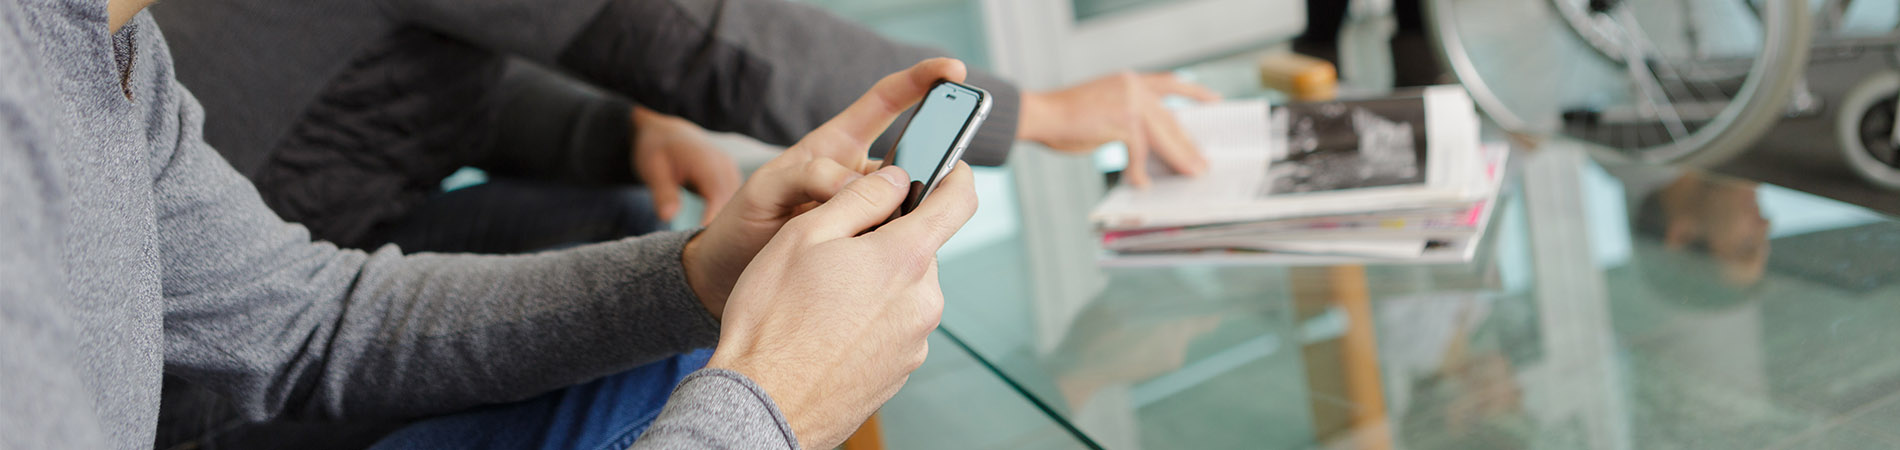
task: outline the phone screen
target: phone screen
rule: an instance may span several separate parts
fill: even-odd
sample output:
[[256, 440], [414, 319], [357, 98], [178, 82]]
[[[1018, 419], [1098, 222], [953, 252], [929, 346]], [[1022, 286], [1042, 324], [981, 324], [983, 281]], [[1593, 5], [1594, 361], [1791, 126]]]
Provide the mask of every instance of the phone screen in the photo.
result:
[[975, 119], [983, 94], [976, 90], [953, 83], [944, 82], [936, 84], [903, 130], [891, 154], [895, 164], [907, 172], [912, 181], [913, 197], [924, 187], [929, 186], [940, 166], [946, 171], [954, 165], [945, 164], [945, 159], [954, 148], [969, 121]]

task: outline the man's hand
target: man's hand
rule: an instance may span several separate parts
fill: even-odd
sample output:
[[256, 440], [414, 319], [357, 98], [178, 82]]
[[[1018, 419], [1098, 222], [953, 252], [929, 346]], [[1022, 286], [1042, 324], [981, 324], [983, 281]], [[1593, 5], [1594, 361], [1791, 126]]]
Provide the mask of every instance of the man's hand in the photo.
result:
[[967, 70], [961, 61], [940, 58], [928, 60], [902, 72], [886, 76], [848, 108], [758, 169], [704, 231], [687, 243], [682, 258], [689, 284], [714, 317], [723, 317], [725, 303], [741, 273], [787, 221], [838, 193], [846, 184], [878, 168], [879, 162], [868, 158], [866, 150], [899, 114], [920, 100], [939, 78], [962, 82]]
[[632, 163], [636, 173], [651, 193], [656, 211], [662, 220], [672, 221], [681, 207], [680, 190], [685, 187], [702, 197], [706, 203], [701, 225], [709, 223], [739, 188], [741, 175], [735, 161], [707, 140], [703, 129], [686, 120], [661, 114], [636, 106], [632, 113], [633, 130]]
[[1182, 95], [1200, 101], [1218, 101], [1219, 96], [1207, 88], [1179, 80], [1171, 74], [1138, 74], [1125, 72], [1100, 78], [1058, 91], [1026, 94], [1022, 97], [1019, 137], [1043, 144], [1057, 150], [1072, 153], [1086, 153], [1110, 142], [1124, 141], [1129, 153], [1124, 178], [1137, 187], [1150, 184], [1147, 166], [1151, 152], [1174, 171], [1189, 175], [1198, 175], [1206, 170], [1207, 164], [1199, 149], [1160, 101], [1167, 95]]
[[867, 233], [894, 212], [907, 194], [908, 176], [894, 165], [857, 180], [829, 201], [790, 221], [748, 267], [733, 290], [718, 345], [707, 366], [743, 373], [763, 388], [780, 408], [804, 448], [834, 448], [898, 390], [927, 356], [927, 337], [940, 321], [943, 304], [935, 253], [975, 212], [977, 204], [970, 168], [961, 162], [916, 210]]

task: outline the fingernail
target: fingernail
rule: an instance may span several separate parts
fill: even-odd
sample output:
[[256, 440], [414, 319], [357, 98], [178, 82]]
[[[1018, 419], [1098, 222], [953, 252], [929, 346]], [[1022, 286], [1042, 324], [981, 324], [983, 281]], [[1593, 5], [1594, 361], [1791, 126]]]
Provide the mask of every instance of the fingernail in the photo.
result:
[[894, 186], [902, 188], [907, 184], [904, 176], [900, 173], [901, 169], [895, 166], [886, 166], [872, 173], [882, 178]]

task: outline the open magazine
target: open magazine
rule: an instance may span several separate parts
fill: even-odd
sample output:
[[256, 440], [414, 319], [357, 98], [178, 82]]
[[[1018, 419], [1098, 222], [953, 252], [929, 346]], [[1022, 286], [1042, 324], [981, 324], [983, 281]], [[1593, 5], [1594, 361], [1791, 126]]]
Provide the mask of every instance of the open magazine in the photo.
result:
[[1100, 265], [1115, 267], [1191, 264], [1275, 264], [1308, 265], [1359, 263], [1454, 263], [1472, 260], [1496, 210], [1509, 151], [1502, 143], [1485, 146], [1484, 155], [1488, 161], [1486, 178], [1493, 184], [1487, 196], [1465, 209], [1449, 215], [1432, 217], [1400, 215], [1388, 220], [1374, 219], [1366, 220], [1370, 225], [1325, 224], [1334, 218], [1299, 219], [1292, 222], [1306, 224], [1321, 223], [1308, 229], [1287, 231], [1263, 231], [1255, 228], [1277, 227], [1276, 221], [1146, 230], [1103, 235], [1104, 256]]
[[1189, 107], [1175, 111], [1183, 127], [1202, 147], [1212, 168], [1201, 177], [1162, 176], [1148, 190], [1119, 185], [1111, 191], [1092, 214], [1106, 252], [1105, 265], [1175, 264], [1185, 262], [1266, 262], [1323, 264], [1345, 262], [1446, 262], [1470, 260], [1496, 205], [1508, 151], [1506, 144], [1480, 145], [1476, 112], [1462, 88], [1452, 86], [1427, 88], [1384, 98], [1272, 106], [1263, 101], [1239, 101]]
[[1176, 114], [1187, 133], [1196, 138], [1211, 166], [1202, 177], [1157, 177], [1147, 190], [1124, 185], [1113, 188], [1090, 216], [1103, 231], [1257, 221], [1271, 219], [1336, 215], [1369, 211], [1458, 209], [1483, 196], [1487, 188], [1478, 154], [1478, 120], [1469, 97], [1457, 86], [1439, 86], [1381, 99], [1272, 106], [1263, 100], [1226, 102], [1180, 109]]
[[1117, 251], [1151, 251], [1219, 247], [1218, 243], [1240, 239], [1256, 241], [1393, 240], [1454, 240], [1481, 232], [1491, 215], [1509, 151], [1505, 144], [1495, 143], [1483, 146], [1481, 154], [1486, 166], [1482, 178], [1486, 181], [1485, 197], [1461, 207], [1383, 212], [1366, 212], [1344, 215], [1110, 231], [1102, 233], [1102, 244], [1105, 249]]

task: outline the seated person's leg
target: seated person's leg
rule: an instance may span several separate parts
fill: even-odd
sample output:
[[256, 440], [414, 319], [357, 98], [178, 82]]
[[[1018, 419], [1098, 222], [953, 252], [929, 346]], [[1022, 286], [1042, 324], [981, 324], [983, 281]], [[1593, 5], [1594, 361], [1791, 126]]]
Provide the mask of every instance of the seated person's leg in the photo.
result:
[[442, 449], [561, 449], [584, 450], [627, 448], [652, 423], [678, 382], [692, 372], [705, 366], [712, 353], [711, 349], [702, 349], [641, 366], [635, 369], [512, 404], [496, 405], [421, 421], [402, 428], [370, 448], [377, 450]]

